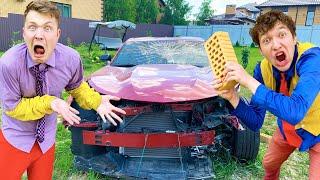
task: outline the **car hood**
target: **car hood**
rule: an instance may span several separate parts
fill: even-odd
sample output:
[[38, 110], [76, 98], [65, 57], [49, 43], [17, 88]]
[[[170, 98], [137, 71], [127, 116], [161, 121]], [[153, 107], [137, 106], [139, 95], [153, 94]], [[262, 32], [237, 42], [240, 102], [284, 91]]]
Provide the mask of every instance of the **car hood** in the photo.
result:
[[103, 94], [107, 94], [117, 96], [123, 99], [139, 101], [156, 102], [162, 103], [167, 102], [176, 102], [196, 100], [217, 96], [217, 92], [211, 85], [214, 78], [210, 67], [205, 67], [201, 68], [190, 65], [157, 64], [158, 65], [140, 65], [129, 68], [106, 66], [92, 75], [89, 80], [89, 84], [97, 91]]

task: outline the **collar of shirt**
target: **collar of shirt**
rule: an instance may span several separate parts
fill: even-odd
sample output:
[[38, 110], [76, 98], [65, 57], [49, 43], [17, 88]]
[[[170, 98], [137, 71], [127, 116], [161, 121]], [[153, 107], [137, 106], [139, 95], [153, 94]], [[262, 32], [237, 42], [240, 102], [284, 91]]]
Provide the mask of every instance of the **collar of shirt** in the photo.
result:
[[[34, 62], [31, 57], [29, 52], [27, 48], [26, 59], [27, 57], [27, 67], [30, 68], [34, 66], [40, 64], [38, 63]], [[55, 52], [54, 50], [52, 54], [49, 58], [45, 63], [47, 65], [52, 66], [50, 67], [55, 67], [56, 58], [55, 56]]]

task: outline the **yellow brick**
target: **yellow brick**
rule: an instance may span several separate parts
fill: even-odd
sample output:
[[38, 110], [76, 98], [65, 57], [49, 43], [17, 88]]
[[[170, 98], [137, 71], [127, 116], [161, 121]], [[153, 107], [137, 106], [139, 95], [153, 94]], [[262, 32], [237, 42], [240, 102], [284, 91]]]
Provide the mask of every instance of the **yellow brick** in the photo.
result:
[[215, 32], [205, 43], [205, 48], [209, 61], [213, 74], [214, 72], [214, 77], [219, 78], [223, 81], [223, 85], [222, 86], [219, 90], [224, 90], [234, 88], [234, 87], [237, 83], [236, 81], [224, 82], [225, 76], [226, 74], [222, 73], [225, 69], [225, 65], [227, 61], [231, 61], [238, 62], [236, 56], [236, 55], [231, 42], [229, 36], [227, 32], [222, 32], [218, 31], [220, 32]]

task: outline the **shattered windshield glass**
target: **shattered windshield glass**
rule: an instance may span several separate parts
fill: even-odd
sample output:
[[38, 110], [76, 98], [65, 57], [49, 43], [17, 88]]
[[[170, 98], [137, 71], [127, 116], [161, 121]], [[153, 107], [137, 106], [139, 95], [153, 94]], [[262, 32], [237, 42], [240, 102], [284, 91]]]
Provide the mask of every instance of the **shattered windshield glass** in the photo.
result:
[[137, 41], [129, 42], [125, 45], [122, 48], [114, 60], [112, 64], [114, 66], [122, 66], [127, 67], [144, 64], [171, 64], [192, 65], [200, 67], [208, 66], [208, 59], [204, 47], [204, 42], [200, 41], [190, 40], [176, 40], [164, 40], [142, 41]]

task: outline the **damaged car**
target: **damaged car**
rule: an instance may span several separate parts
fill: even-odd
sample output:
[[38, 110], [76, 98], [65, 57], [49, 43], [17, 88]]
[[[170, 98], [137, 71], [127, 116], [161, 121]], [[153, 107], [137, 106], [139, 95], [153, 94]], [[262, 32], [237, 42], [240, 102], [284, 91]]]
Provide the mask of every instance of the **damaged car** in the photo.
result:
[[91, 87], [100, 93], [120, 97], [121, 101], [114, 101], [112, 104], [126, 111], [126, 115], [122, 116], [123, 122], [115, 126], [108, 122], [104, 122], [94, 110], [84, 110], [74, 101], [71, 106], [80, 111], [81, 123], [68, 127], [72, 135], [72, 142], [71, 149], [74, 156], [74, 165], [77, 169], [85, 171], [91, 170], [111, 177], [122, 178], [155, 179], [210, 179], [214, 177], [213, 158], [219, 156], [233, 157], [242, 162], [256, 159], [259, 148], [259, 132], [254, 132], [245, 127], [237, 117], [231, 115], [232, 107], [227, 101], [218, 96], [211, 84], [216, 77], [212, 73], [204, 47], [204, 42], [201, 38], [185, 37], [146, 37], [142, 38], [133, 38], [126, 41], [109, 64], [91, 75], [88, 81]]

